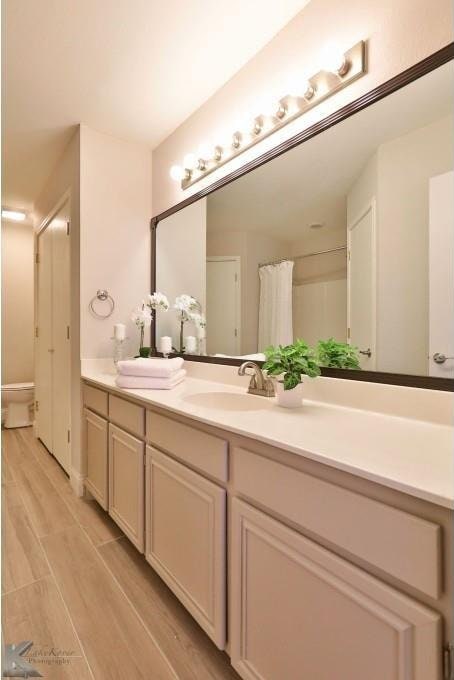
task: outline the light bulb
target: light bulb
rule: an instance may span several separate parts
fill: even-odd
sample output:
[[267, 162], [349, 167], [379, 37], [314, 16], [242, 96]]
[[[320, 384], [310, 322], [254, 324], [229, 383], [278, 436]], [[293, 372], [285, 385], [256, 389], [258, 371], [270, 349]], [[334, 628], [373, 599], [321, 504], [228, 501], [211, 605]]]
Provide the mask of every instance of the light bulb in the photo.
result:
[[325, 70], [342, 76], [346, 74], [349, 68], [349, 64], [344, 54], [339, 49], [332, 45], [330, 45], [325, 48], [323, 55], [323, 69]]
[[295, 73], [291, 73], [284, 80], [282, 90], [282, 96], [286, 96], [297, 97], [301, 96], [301, 90], [305, 79]]
[[315, 93], [315, 86], [310, 83], [310, 81], [306, 81], [306, 82], [303, 87], [303, 95], [306, 100], [308, 100], [312, 99]]
[[177, 181], [181, 181], [185, 176], [185, 172], [184, 168], [178, 165], [173, 165], [170, 170], [170, 176], [173, 180]]
[[197, 153], [198, 157], [203, 160], [208, 161], [214, 158], [215, 156], [215, 151], [214, 146], [208, 143], [202, 143], [199, 147]]
[[188, 170], [192, 170], [196, 168], [198, 163], [198, 160], [195, 154], [191, 153], [187, 154], [186, 154], [183, 160], [183, 164], [184, 168]]

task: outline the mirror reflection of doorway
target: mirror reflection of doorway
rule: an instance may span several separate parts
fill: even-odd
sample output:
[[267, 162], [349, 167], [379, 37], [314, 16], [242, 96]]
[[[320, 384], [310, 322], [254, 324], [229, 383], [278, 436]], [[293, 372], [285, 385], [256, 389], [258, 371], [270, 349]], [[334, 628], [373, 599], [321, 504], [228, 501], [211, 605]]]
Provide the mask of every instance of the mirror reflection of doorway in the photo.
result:
[[368, 370], [375, 370], [376, 364], [376, 340], [375, 335], [376, 317], [375, 244], [376, 218], [375, 199], [373, 198], [365, 209], [348, 227], [347, 235], [348, 247], [347, 282], [347, 322], [348, 326], [347, 333], [349, 343], [358, 347], [361, 353], [361, 368]]
[[207, 340], [207, 352], [230, 355], [239, 355], [241, 347], [241, 293], [240, 256], [209, 256], [207, 260], [206, 276]]

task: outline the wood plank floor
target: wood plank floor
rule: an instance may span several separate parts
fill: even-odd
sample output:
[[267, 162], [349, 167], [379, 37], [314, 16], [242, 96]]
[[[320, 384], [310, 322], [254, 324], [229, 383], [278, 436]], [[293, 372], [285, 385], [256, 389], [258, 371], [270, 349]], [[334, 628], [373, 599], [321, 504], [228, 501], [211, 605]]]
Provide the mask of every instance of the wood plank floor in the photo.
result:
[[6, 644], [30, 639], [35, 643], [26, 656], [43, 677], [52, 680], [208, 680], [239, 679], [226, 655], [218, 650], [106, 513], [95, 502], [77, 498], [73, 493], [66, 475], [41, 443], [33, 437], [32, 427], [2, 431], [2, 610], [3, 634]]

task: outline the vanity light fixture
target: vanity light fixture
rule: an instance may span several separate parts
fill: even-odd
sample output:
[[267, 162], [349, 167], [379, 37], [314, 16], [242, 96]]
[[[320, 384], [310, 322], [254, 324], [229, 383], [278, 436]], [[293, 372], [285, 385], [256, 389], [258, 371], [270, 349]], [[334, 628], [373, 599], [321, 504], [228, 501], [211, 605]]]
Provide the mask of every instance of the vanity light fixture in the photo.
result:
[[227, 137], [227, 141], [212, 147], [205, 145], [201, 146], [197, 154], [186, 154], [182, 166], [172, 166], [170, 173], [173, 180], [180, 181], [183, 189], [187, 188], [237, 156], [271, 134], [365, 74], [366, 70], [365, 42], [361, 41], [343, 53], [331, 45], [327, 46], [323, 52], [323, 67], [311, 77], [298, 79], [294, 74], [288, 86], [286, 95], [280, 98], [269, 97], [260, 104], [258, 116], [246, 116], [238, 123], [236, 131]]
[[173, 180], [178, 181], [189, 181], [191, 177], [192, 173], [191, 171], [186, 169], [181, 166], [177, 165], [173, 165], [170, 170], [170, 175]]
[[3, 219], [18, 222], [26, 221], [25, 220], [27, 216], [26, 212], [21, 211], [6, 209], [2, 209], [1, 215]]

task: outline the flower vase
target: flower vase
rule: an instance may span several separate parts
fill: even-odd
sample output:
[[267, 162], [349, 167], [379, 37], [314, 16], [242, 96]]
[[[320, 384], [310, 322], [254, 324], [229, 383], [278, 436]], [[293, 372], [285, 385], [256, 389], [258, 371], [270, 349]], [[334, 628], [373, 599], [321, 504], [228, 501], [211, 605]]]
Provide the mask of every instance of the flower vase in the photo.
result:
[[184, 352], [183, 337], [184, 327], [184, 323], [183, 319], [181, 319], [180, 324], [180, 333], [179, 348], [179, 352], [182, 353]]
[[295, 387], [289, 390], [285, 390], [283, 381], [276, 381], [276, 390], [277, 402], [278, 406], [285, 408], [298, 408], [302, 406], [303, 394], [303, 386], [301, 382]]

